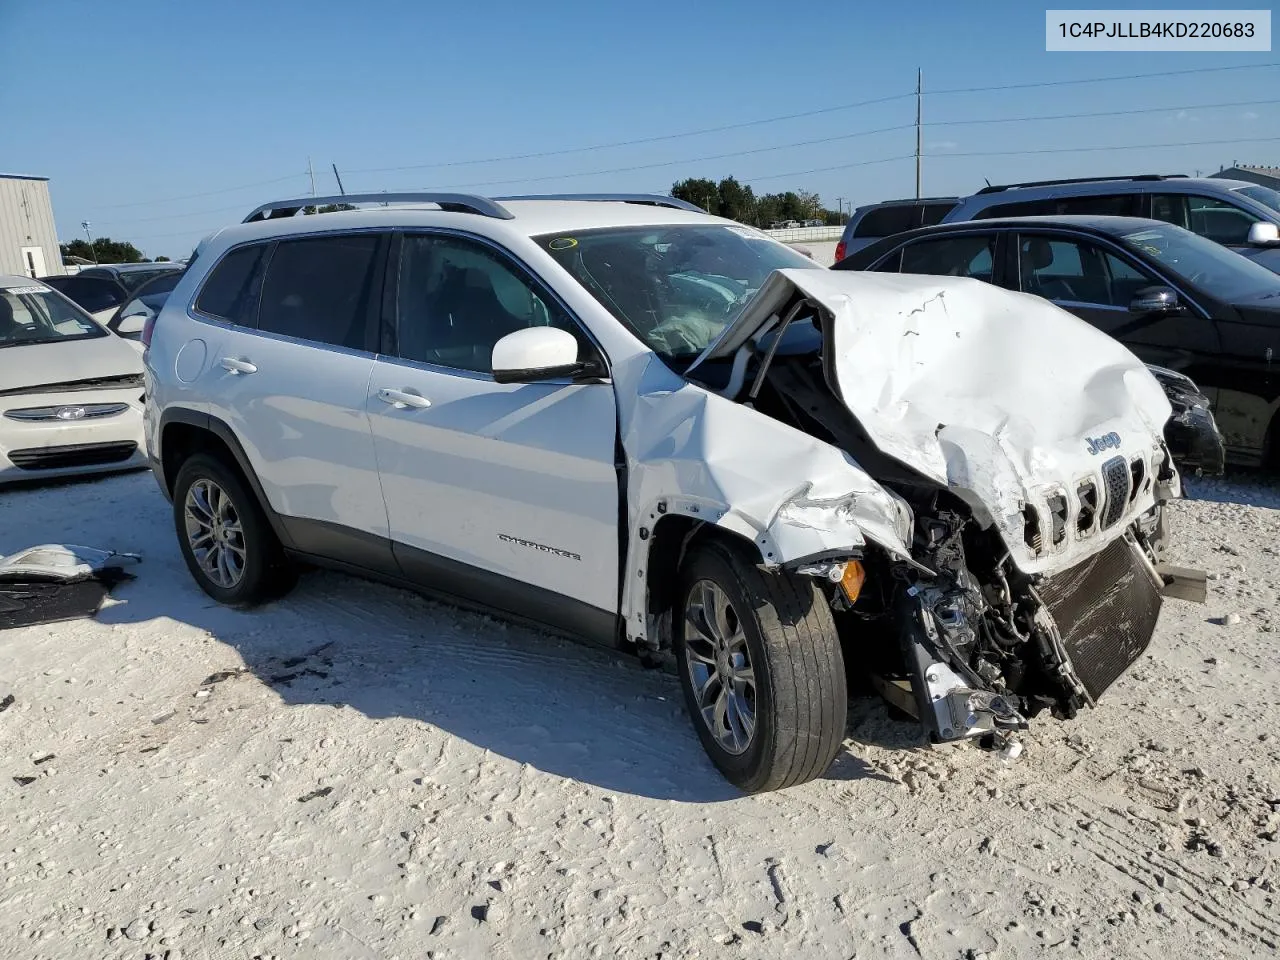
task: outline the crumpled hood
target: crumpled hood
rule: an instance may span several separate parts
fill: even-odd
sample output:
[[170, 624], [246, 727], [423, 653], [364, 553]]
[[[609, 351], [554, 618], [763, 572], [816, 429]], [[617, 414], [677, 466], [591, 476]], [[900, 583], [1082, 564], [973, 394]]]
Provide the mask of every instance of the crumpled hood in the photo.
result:
[[50, 343], [18, 344], [0, 348], [0, 390], [15, 393], [25, 388], [51, 384], [143, 373], [141, 355], [123, 339], [109, 335], [81, 340], [68, 340]]
[[[971, 279], [797, 269], [776, 272], [706, 355], [727, 356], [762, 330], [799, 290], [824, 308], [829, 341], [826, 362], [828, 381], [880, 451], [957, 492], [984, 522], [998, 526], [1018, 566], [1029, 572], [1047, 572], [1072, 565], [1119, 536], [1129, 521], [1154, 503], [1154, 474], [1163, 460], [1162, 433], [1172, 409], [1158, 381], [1126, 347], [1045, 300]], [[1120, 494], [1124, 509], [1106, 523], [1107, 484], [1117, 484], [1115, 463], [1109, 480], [1103, 465], [1119, 456], [1130, 484]], [[1091, 516], [1079, 485], [1092, 480], [1101, 497]]]

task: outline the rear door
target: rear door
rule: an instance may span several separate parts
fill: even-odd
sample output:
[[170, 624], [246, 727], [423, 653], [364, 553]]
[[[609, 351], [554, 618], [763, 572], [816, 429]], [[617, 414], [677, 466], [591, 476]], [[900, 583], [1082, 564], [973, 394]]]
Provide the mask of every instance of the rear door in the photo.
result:
[[1177, 314], [1140, 314], [1129, 309], [1137, 290], [1167, 283], [1137, 259], [1078, 235], [1049, 232], [1020, 231], [1017, 238], [1015, 267], [1011, 278], [1023, 292], [1035, 294], [1050, 300], [1124, 343], [1144, 361], [1184, 372], [1201, 383], [1220, 358], [1220, 342], [1216, 326], [1189, 303]]
[[495, 342], [508, 332], [539, 324], [561, 327], [578, 337], [582, 360], [597, 349], [559, 300], [534, 275], [500, 249], [475, 238], [445, 233], [404, 234], [392, 261], [388, 297], [397, 322], [391, 354], [377, 358], [367, 398], [395, 554], [404, 572], [415, 581], [590, 635], [612, 632], [618, 601], [620, 503], [615, 399], [611, 383], [556, 381], [498, 384], [491, 375], [490, 356]]
[[244, 448], [270, 503], [298, 549], [380, 570], [391, 567], [386, 512], [381, 496], [365, 399], [374, 362], [381, 307], [381, 282], [389, 233], [355, 232], [287, 239], [233, 250], [212, 272], [196, 301], [196, 312], [231, 321], [210, 344], [203, 394], [212, 400], [210, 413], [229, 424]]

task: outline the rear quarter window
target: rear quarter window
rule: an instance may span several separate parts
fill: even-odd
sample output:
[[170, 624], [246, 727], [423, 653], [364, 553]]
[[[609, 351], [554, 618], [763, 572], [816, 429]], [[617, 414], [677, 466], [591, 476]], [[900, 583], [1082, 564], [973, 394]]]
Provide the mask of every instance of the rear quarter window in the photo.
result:
[[858, 238], [871, 237], [887, 237], [911, 229], [916, 211], [913, 205], [879, 207], [871, 210], [855, 225], [853, 236]]
[[242, 326], [255, 327], [264, 255], [268, 244], [255, 244], [233, 250], [224, 256], [213, 268], [202, 286], [195, 303], [195, 309], [205, 315]]

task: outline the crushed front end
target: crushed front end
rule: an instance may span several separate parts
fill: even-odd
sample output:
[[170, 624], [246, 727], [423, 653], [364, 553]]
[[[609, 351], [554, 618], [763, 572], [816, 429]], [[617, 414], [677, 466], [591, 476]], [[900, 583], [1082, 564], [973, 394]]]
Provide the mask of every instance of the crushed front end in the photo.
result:
[[1030, 718], [1045, 710], [1060, 718], [1072, 718], [1083, 706], [1091, 706], [1144, 653], [1151, 641], [1161, 607], [1164, 584], [1156, 568], [1155, 549], [1138, 521], [1098, 552], [1052, 575], [1021, 573], [996, 538], [976, 526], [960, 506], [950, 510], [941, 496], [927, 517], [917, 514], [916, 559], [934, 575], [922, 573], [918, 567], [889, 563], [880, 572], [892, 586], [882, 598], [900, 644], [902, 673], [880, 675], [877, 685], [890, 701], [918, 717], [934, 742], [952, 741], [1024, 728]]

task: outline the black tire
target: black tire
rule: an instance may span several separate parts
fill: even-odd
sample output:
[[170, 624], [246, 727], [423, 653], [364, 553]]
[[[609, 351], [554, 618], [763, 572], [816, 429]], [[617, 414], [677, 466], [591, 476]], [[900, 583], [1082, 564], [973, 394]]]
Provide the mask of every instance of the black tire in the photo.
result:
[[[827, 600], [812, 578], [765, 572], [745, 558], [744, 552], [714, 541], [696, 547], [683, 566], [674, 620], [675, 650], [681, 684], [692, 722], [708, 755], [728, 780], [749, 794], [780, 789], [818, 778], [829, 768], [844, 740], [847, 712], [847, 683], [840, 642]], [[706, 581], [716, 585], [728, 601], [734, 619], [740, 625], [754, 678], [754, 696], [740, 698], [752, 707], [754, 726], [745, 748], [737, 752], [723, 745], [705, 718], [690, 663], [708, 675], [704, 655], [711, 647], [695, 626]], [[721, 724], [722, 736], [733, 736], [733, 723]]]
[[[235, 606], [249, 606], [282, 596], [296, 581], [296, 574], [272, 529], [258, 501], [236, 470], [214, 455], [199, 452], [182, 463], [175, 480], [172, 500], [175, 529], [183, 557], [193, 577], [204, 592], [220, 603]], [[236, 543], [243, 548], [243, 562], [238, 580], [231, 584], [219, 584], [201, 564], [188, 534], [187, 501], [192, 487], [202, 483], [213, 483], [227, 497], [238, 520], [241, 533]]]

